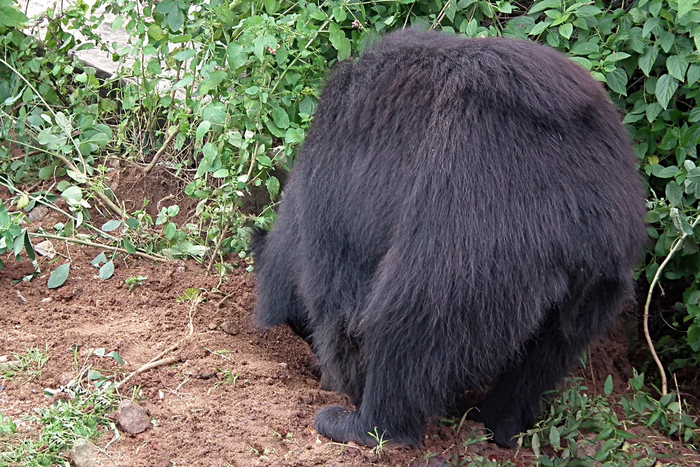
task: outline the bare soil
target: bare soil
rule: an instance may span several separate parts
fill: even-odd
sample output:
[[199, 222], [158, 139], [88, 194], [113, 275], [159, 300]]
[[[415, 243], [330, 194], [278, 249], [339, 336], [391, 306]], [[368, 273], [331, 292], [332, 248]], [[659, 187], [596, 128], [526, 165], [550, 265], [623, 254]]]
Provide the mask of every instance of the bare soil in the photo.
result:
[[[319, 389], [315, 359], [306, 344], [284, 327], [261, 332], [251, 324], [251, 312], [256, 298], [253, 288], [254, 276], [239, 268], [221, 281], [195, 262], [158, 263], [119, 256], [114, 277], [103, 282], [97, 278], [97, 270], [89, 263], [101, 250], [54, 242], [56, 250], [72, 260], [71, 273], [64, 286], [50, 291], [45, 284], [51, 271], [64, 261], [41, 260], [42, 275], [28, 282], [17, 281], [32, 271], [30, 265], [3, 257], [6, 267], [0, 273], [0, 357], [33, 348], [46, 349], [51, 357], [38, 380], [15, 379], [0, 381], [0, 412], [14, 420], [54, 401], [43, 394], [43, 388], [58, 388], [76, 374], [74, 351], [77, 347], [80, 365], [91, 347], [118, 352], [126, 363], [121, 369], [110, 359], [90, 358], [95, 368], [119, 380], [188, 335], [191, 312], [193, 333], [176, 352], [177, 362], [139, 373], [121, 391], [122, 397], [133, 398], [151, 415], [153, 427], [135, 436], [122, 433], [117, 441], [108, 429], [95, 443], [108, 449], [101, 454], [102, 465], [135, 466], [255, 466], [270, 465], [299, 466], [435, 465], [455, 454], [477, 454], [493, 459], [516, 461], [517, 465], [529, 465], [534, 458], [531, 450], [509, 451], [485, 442], [464, 446], [464, 441], [482, 434], [480, 425], [467, 421], [460, 431], [434, 421], [427, 426], [422, 448], [388, 447], [379, 459], [370, 448], [333, 443], [313, 431], [314, 413], [325, 404], [349, 404], [345, 397]], [[609, 340], [592, 347], [587, 368], [579, 373], [593, 393], [601, 391], [606, 375], [613, 374], [617, 392], [627, 391], [626, 380], [631, 374], [624, 331], [621, 327]], [[681, 445], [650, 432], [641, 432], [677, 465], [699, 465], [700, 458]], [[117, 183], [135, 194], [126, 204], [140, 205], [142, 195], [156, 201], [164, 196], [162, 182], [150, 184], [155, 193], [143, 191], [124, 177]], [[203, 288], [206, 300], [198, 305], [176, 300], [187, 288]], [[130, 291], [124, 282], [130, 276], [148, 276], [146, 282]], [[50, 213], [30, 226], [48, 228], [59, 220]], [[20, 429], [30, 436], [38, 428], [25, 423]], [[237, 375], [235, 383], [226, 379], [227, 374]]]

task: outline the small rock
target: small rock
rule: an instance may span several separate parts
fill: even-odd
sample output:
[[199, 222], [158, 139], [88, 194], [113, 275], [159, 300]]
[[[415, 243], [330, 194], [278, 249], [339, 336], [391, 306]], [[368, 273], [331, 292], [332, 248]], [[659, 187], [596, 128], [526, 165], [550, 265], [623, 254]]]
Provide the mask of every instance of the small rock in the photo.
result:
[[231, 335], [235, 335], [239, 334], [240, 330], [240, 327], [235, 322], [231, 321], [224, 321], [220, 326], [222, 330], [226, 333]]
[[286, 370], [287, 368], [288, 370], [288, 364], [283, 362], [279, 364], [282, 368]]
[[59, 384], [62, 386], [67, 386], [73, 378], [74, 376], [72, 372], [64, 372], [59, 375], [58, 380]]
[[46, 240], [41, 242], [34, 246], [36, 253], [42, 256], [45, 256], [51, 259], [55, 257], [56, 253], [53, 245], [50, 241]]
[[144, 409], [137, 404], [129, 400], [123, 400], [117, 412], [117, 423], [124, 432], [131, 434], [137, 434], [142, 432], [151, 426], [150, 420]]
[[218, 324], [217, 323], [212, 321], [208, 323], [208, 329], [211, 330], [215, 330], [218, 326]]
[[47, 207], [43, 206], [38, 206], [34, 208], [29, 212], [28, 217], [30, 221], [35, 221], [43, 219], [47, 214], [48, 214], [49, 210]]
[[47, 297], [43, 299], [42, 298], [41, 303], [48, 303], [52, 301], [52, 298], [51, 297]]
[[71, 464], [74, 467], [92, 467], [98, 465], [98, 460], [97, 458], [99, 451], [97, 447], [89, 441], [85, 440], [77, 440], [70, 454]]

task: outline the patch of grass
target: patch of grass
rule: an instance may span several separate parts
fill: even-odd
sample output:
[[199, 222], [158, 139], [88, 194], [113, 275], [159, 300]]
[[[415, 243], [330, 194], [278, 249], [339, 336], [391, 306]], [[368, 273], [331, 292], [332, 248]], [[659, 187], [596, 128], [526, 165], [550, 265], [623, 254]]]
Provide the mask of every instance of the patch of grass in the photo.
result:
[[11, 360], [0, 363], [0, 378], [8, 380], [19, 378], [26, 378], [27, 380], [40, 379], [41, 375], [41, 371], [48, 361], [49, 357], [47, 349], [43, 350], [31, 348], [22, 354], [18, 353], [11, 353]]
[[115, 438], [119, 436], [113, 421], [106, 417], [119, 406], [120, 396], [116, 393], [112, 381], [98, 373], [86, 362], [76, 377], [67, 385], [56, 390], [45, 389], [46, 396], [60, 396], [50, 406], [36, 409], [32, 413], [21, 417], [28, 423], [38, 428], [38, 436], [23, 436], [16, 432], [16, 424], [0, 415], [0, 434], [10, 434], [0, 448], [0, 465], [25, 466], [35, 467], [41, 466], [66, 465], [65, 453], [71, 450], [77, 440], [98, 438], [106, 431], [114, 431]]

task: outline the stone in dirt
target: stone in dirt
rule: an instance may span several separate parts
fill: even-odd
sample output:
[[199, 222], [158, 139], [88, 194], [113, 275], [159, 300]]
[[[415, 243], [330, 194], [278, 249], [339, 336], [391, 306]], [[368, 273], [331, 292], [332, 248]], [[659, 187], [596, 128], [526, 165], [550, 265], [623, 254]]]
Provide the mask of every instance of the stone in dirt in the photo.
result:
[[221, 323], [220, 327], [222, 331], [228, 334], [233, 335], [237, 335], [240, 331], [240, 329], [239, 325], [232, 321], [228, 320]]
[[123, 400], [120, 406], [116, 413], [116, 421], [120, 428], [125, 432], [134, 435], [142, 432], [149, 428], [151, 425], [150, 419], [144, 409], [137, 404], [129, 400]]
[[92, 442], [85, 440], [77, 440], [70, 454], [70, 459], [72, 467], [92, 467], [100, 465], [98, 458], [99, 452], [98, 448]]

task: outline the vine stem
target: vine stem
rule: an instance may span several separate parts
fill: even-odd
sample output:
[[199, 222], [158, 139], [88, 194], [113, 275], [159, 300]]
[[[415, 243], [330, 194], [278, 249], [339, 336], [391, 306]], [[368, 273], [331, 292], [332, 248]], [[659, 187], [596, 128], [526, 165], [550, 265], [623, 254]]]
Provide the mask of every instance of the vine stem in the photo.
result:
[[[644, 309], [644, 314], [643, 325], [644, 333], [648, 346], [662, 379], [661, 391], [662, 397], [668, 394], [668, 385], [666, 373], [655, 349], [655, 347], [650, 335], [648, 322], [649, 320], [649, 310], [654, 288], [658, 282], [664, 269], [674, 255], [681, 247], [684, 241], [689, 235], [684, 231], [681, 236], [677, 238], [671, 250], [665, 259], [658, 268], [650, 285]], [[700, 216], [699, 214], [691, 226], [691, 230], [697, 226], [700, 221]]]
[[159, 257], [138, 251], [131, 253], [123, 248], [110, 246], [85, 240], [80, 239], [73, 237], [65, 237], [49, 234], [28, 232], [29, 237], [59, 240], [81, 245], [100, 248], [107, 250], [117, 251], [125, 254], [142, 257], [157, 262], [168, 262], [169, 260], [163, 257]]

